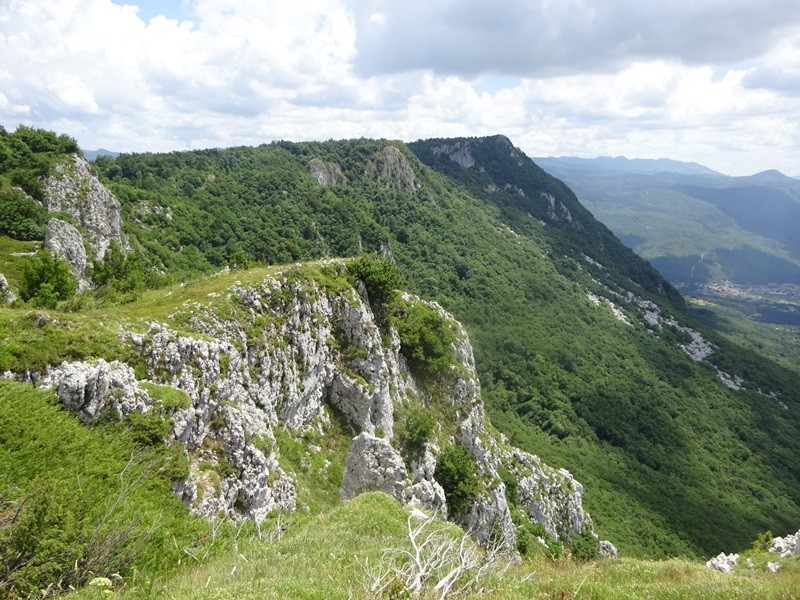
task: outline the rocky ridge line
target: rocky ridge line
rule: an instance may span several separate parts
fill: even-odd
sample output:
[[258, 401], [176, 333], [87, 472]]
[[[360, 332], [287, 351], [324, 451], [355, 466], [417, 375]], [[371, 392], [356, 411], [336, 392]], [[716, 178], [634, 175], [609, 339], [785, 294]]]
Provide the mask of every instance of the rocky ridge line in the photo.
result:
[[[278, 273], [253, 286], [233, 285], [217, 303], [184, 305], [179, 311], [199, 337], [179, 333], [166, 324], [153, 323], [148, 332], [124, 334], [147, 365], [147, 382], [137, 381], [130, 366], [123, 363], [68, 363], [50, 368], [42, 377], [27, 376], [55, 388], [64, 405], [90, 423], [109, 409], [121, 414], [162, 410], [147, 388], [154, 382], [185, 391], [188, 405], [172, 409], [169, 439], [185, 445], [191, 474], [174, 489], [194, 513], [211, 518], [221, 514], [260, 521], [276, 510], [295, 510], [297, 503], [297, 483], [283, 470], [276, 435], [280, 431], [320, 433], [334, 408], [356, 433], [347, 458], [341, 495], [346, 498], [370, 490], [381, 490], [403, 501], [449, 514], [444, 492], [434, 477], [439, 446], [429, 442], [420, 456], [407, 463], [393, 438], [398, 408], [432, 400], [404, 363], [397, 332], [380, 330], [363, 286], [333, 292], [314, 281]], [[517, 539], [499, 469], [506, 469], [518, 479], [516, 503], [532, 521], [542, 523], [549, 534], [565, 541], [578, 534], [593, 532], [592, 520], [582, 507], [582, 487], [566, 470], [556, 470], [488, 433], [471, 347], [464, 329], [435, 303], [425, 303], [451, 322], [457, 332], [452, 371], [438, 383], [456, 424], [453, 437], [439, 442], [462, 444], [476, 463], [483, 489], [465, 515], [450, 515], [478, 540], [499, 535], [506, 546], [514, 549]], [[328, 266], [344, 273], [344, 264], [334, 262]], [[420, 301], [407, 295], [405, 301]]]

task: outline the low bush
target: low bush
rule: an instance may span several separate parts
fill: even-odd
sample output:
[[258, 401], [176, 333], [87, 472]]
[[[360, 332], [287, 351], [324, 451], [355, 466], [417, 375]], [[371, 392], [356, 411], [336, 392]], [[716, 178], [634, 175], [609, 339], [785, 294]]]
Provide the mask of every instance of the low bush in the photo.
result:
[[171, 494], [172, 478], [186, 472], [185, 456], [180, 448], [138, 445], [125, 426], [125, 421], [88, 428], [64, 410], [52, 393], [12, 382], [0, 382], [0, 571], [0, 597], [21, 598], [46, 596], [84, 585], [94, 577], [118, 574], [126, 578], [137, 572], [152, 576], [175, 569], [185, 555], [184, 548], [197, 553], [196, 543], [210, 531], [209, 524], [189, 515], [182, 503]]
[[411, 410], [405, 420], [402, 427], [398, 433], [399, 442], [401, 446], [409, 456], [414, 457], [419, 456], [424, 448], [425, 443], [429, 441], [433, 433], [433, 421], [426, 413], [421, 410]]
[[410, 368], [414, 371], [426, 375], [434, 375], [444, 373], [452, 363], [452, 345], [455, 340], [455, 333], [450, 323], [435, 309], [420, 302], [410, 302], [396, 309], [392, 322], [397, 329], [401, 344], [401, 352], [406, 359]]
[[76, 291], [77, 283], [67, 264], [53, 255], [47, 249], [41, 249], [31, 261], [25, 265], [20, 290], [20, 297], [25, 301], [31, 301], [35, 306], [45, 308], [54, 308], [58, 302], [69, 299]]
[[465, 515], [479, 492], [479, 482], [476, 470], [476, 466], [465, 447], [454, 444], [445, 448], [438, 457], [434, 477], [443, 488], [449, 511], [455, 515]]

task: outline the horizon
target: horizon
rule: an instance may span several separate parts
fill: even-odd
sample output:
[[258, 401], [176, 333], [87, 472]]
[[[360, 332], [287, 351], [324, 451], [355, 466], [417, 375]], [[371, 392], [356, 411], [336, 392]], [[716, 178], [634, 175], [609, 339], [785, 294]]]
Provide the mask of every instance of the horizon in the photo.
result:
[[273, 1], [251, 6], [230, 0], [84, 0], [27, 2], [11, 0], [0, 22], [0, 49], [6, 58], [0, 81], [0, 122], [40, 127], [71, 135], [84, 147], [156, 152], [259, 144], [282, 139], [301, 141], [366, 137], [404, 140], [504, 134], [529, 156], [615, 156], [695, 162], [726, 175], [741, 176], [772, 169], [794, 174], [800, 150], [800, 16], [792, 0], [767, 0], [757, 5], [741, 1], [702, 0], [685, 6], [650, 6], [628, 0], [612, 0], [598, 7], [581, 0], [564, 7], [541, 1], [524, 4], [508, 0], [490, 5], [474, 0], [394, 4], [379, 0], [318, 0], [303, 4]]
[[[766, 169], [744, 175], [733, 175], [715, 170], [701, 163], [694, 161], [688, 161], [663, 157], [654, 158], [636, 157], [630, 157], [622, 155], [612, 156], [608, 155], [588, 156], [565, 155], [527, 156], [535, 162], [538, 159], [551, 159], [555, 160], [566, 159], [577, 159], [589, 161], [603, 159], [623, 159], [627, 161], [668, 161], [696, 165], [711, 170], [720, 175], [727, 177], [748, 177], [758, 175], [762, 173], [773, 171], [777, 172], [785, 177], [792, 179], [800, 179], [800, 174], [796, 175], [791, 175], [777, 169]], [[97, 153], [124, 154], [134, 154], [148, 151], [135, 152], [113, 150], [105, 147], [89, 148], [85, 148], [79, 144], [82, 152]], [[186, 149], [182, 151], [199, 151], [213, 149], [222, 149], [231, 148], [237, 146], [227, 146], [225, 147], [201, 148]], [[322, 142], [324, 140], [303, 140], [310, 141]], [[253, 146], [258, 144], [251, 145], [244, 144], [240, 146]], [[404, 143], [409, 143], [408, 141], [400, 140]]]

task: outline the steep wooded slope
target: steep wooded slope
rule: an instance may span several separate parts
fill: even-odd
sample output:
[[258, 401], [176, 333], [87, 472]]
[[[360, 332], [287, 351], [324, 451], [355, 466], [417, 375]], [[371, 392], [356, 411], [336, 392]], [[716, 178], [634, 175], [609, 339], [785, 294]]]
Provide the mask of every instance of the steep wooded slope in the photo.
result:
[[[473, 340], [478, 370], [493, 422], [519, 445], [575, 472], [587, 485], [587, 503], [603, 536], [617, 541], [624, 551], [654, 554], [709, 553], [745, 545], [762, 529], [790, 530], [800, 518], [800, 413], [797, 376], [712, 337], [713, 352], [697, 363], [687, 355], [694, 333], [683, 328], [682, 299], [658, 274], [622, 245], [582, 207], [565, 185], [543, 173], [504, 137], [475, 140], [435, 140], [410, 146], [442, 174], [422, 165], [403, 143], [364, 140], [297, 144], [285, 142], [257, 147], [167, 154], [125, 155], [96, 162], [121, 201], [131, 242], [161, 268], [177, 272], [220, 266], [232, 258], [273, 262], [352, 254], [368, 250], [392, 252], [412, 291], [436, 299], [466, 325]], [[736, 385], [734, 390], [722, 383], [720, 370]], [[467, 148], [442, 150], [436, 155], [433, 149], [461, 144]]]

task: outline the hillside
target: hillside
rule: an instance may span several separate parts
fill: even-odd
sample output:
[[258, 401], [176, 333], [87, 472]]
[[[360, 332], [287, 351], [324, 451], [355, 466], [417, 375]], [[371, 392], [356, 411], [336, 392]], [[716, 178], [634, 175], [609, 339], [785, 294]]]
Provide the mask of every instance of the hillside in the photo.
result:
[[729, 177], [716, 173], [698, 171], [697, 165], [670, 161], [629, 161], [625, 159], [576, 159], [563, 157], [536, 159], [541, 166], [570, 185], [590, 210], [643, 258], [648, 260], [687, 295], [699, 299], [700, 317], [715, 324], [738, 343], [761, 349], [790, 368], [797, 368], [800, 352], [796, 342], [800, 325], [800, 243], [796, 225], [800, 220], [800, 187], [795, 180], [772, 170], [747, 177]]
[[[105, 261], [88, 260], [97, 289], [52, 305], [77, 312], [52, 315], [69, 326], [44, 328], [54, 336], [32, 346], [42, 330], [22, 302], [5, 311], [6, 358], [1, 370], [19, 373], [57, 366], [66, 352], [69, 360], [127, 359], [117, 336], [126, 330], [149, 349], [155, 338], [181, 346], [190, 329], [201, 344], [227, 344], [228, 364], [207, 370], [202, 364], [144, 363], [131, 377], [180, 387], [232, 415], [222, 396], [235, 382], [221, 376], [250, 345], [253, 312], [240, 313], [224, 301], [234, 293], [237, 276], [257, 284], [268, 273], [245, 270], [254, 263], [309, 261], [374, 251], [392, 256], [409, 292], [436, 301], [462, 323], [475, 351], [475, 369], [494, 438], [541, 457], [547, 464], [568, 469], [583, 485], [583, 502], [593, 518], [595, 530], [630, 556], [707, 555], [746, 547], [762, 531], [792, 532], [800, 520], [800, 404], [798, 376], [693, 324], [677, 291], [592, 216], [563, 183], [547, 175], [504, 137], [429, 141], [412, 144], [364, 140], [298, 144], [284, 142], [251, 148], [97, 158], [94, 167], [119, 202], [122, 227], [118, 241], [107, 242]], [[342, 271], [317, 272], [313, 264], [305, 276], [276, 285], [289, 294], [347, 293]], [[256, 351], [279, 355], [298, 338], [312, 336], [314, 327], [298, 330], [264, 315], [277, 334]], [[285, 421], [308, 387], [275, 381], [270, 386]], [[201, 503], [227, 499], [223, 510], [261, 514], [253, 499], [236, 491], [229, 496], [203, 493]], [[283, 476], [291, 467], [269, 465], [271, 496], [276, 507], [287, 500]], [[225, 476], [248, 469], [230, 459], [198, 460], [197, 468]], [[12, 290], [20, 292], [28, 257], [5, 255]], [[447, 329], [426, 338], [418, 328], [437, 331], [420, 315], [412, 341], [435, 348]], [[379, 411], [358, 427], [391, 439], [391, 420], [380, 420]], [[215, 272], [230, 264], [237, 271], [181, 288], [179, 281]], [[451, 417], [432, 411], [426, 412], [447, 442]], [[312, 510], [336, 503], [337, 480], [332, 494], [303, 502]], [[507, 489], [517, 484], [520, 473], [507, 467], [495, 475]], [[352, 362], [367, 358], [340, 342], [331, 346]], [[81, 211], [69, 217], [78, 234], [89, 234]], [[356, 371], [374, 390], [392, 388]], [[150, 331], [148, 322], [168, 319], [170, 328]], [[201, 410], [201, 423], [210, 424], [217, 409]], [[411, 366], [421, 357], [411, 350], [404, 356]], [[105, 323], [109, 329], [85, 330], [93, 322]], [[454, 397], [442, 387], [430, 397]], [[53, 159], [69, 165], [73, 158], [54, 154]], [[333, 401], [330, 390], [321, 396], [327, 408]], [[244, 479], [229, 490], [250, 490]], [[344, 461], [343, 447], [328, 449]], [[430, 355], [422, 354], [422, 379]], [[28, 303], [51, 300], [34, 294]], [[291, 470], [300, 478], [302, 459]], [[305, 376], [307, 364], [292, 375]]]

